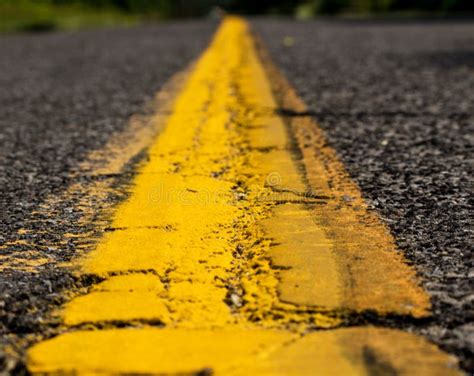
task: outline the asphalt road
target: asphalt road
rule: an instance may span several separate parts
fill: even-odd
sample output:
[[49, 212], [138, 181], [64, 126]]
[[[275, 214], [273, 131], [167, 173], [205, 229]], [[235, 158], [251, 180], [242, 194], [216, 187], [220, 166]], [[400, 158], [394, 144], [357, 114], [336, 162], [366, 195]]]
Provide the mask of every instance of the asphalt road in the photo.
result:
[[[257, 19], [252, 22], [277, 63], [308, 104], [310, 115], [318, 121], [368, 200], [389, 225], [399, 245], [423, 278], [425, 287], [434, 301], [434, 318], [418, 324], [419, 330], [444, 348], [460, 357], [466, 370], [473, 370], [474, 327], [471, 322], [474, 309], [472, 258], [469, 228], [470, 188], [469, 184], [474, 112], [474, 25], [467, 23], [383, 23], [301, 22]], [[61, 193], [71, 182], [70, 173], [90, 151], [101, 147], [114, 133], [123, 129], [130, 115], [143, 110], [143, 106], [171, 75], [184, 67], [203, 50], [216, 26], [211, 20], [118, 30], [7, 36], [0, 37], [0, 237], [0, 245], [15, 239], [18, 230], [28, 226], [32, 214], [49, 195]], [[52, 307], [62, 304], [61, 290], [77, 283], [63, 268], [52, 267], [36, 274], [11, 270], [0, 274], [0, 335], [3, 341], [20, 350], [11, 354], [0, 351], [0, 367], [16, 373], [22, 369], [17, 356], [34, 335], [45, 330], [44, 321]], [[38, 241], [52, 233], [38, 231]], [[63, 256], [69, 257], [75, 252], [72, 246]]]
[[432, 297], [434, 318], [418, 326], [427, 337], [460, 357], [466, 370], [474, 371], [474, 315], [472, 233], [470, 218], [472, 211], [472, 154], [474, 127], [474, 24], [467, 22], [300, 22], [280, 20], [254, 20], [253, 25], [269, 49], [273, 58], [308, 105], [309, 114], [317, 120], [369, 202], [381, 215], [389, 226], [398, 244], [423, 278], [425, 288]]

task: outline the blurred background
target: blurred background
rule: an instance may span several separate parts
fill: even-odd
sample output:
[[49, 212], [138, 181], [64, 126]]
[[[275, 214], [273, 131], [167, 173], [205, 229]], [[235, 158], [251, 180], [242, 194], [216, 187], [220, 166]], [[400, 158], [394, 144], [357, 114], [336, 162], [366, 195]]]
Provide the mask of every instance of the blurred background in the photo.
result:
[[43, 31], [59, 29], [71, 30], [86, 27], [132, 25], [143, 22], [152, 22], [177, 18], [190, 18], [217, 15], [222, 11], [252, 15], [281, 15], [300, 18], [309, 18], [326, 16], [348, 18], [385, 17], [424, 17], [469, 16], [474, 14], [474, 0], [0, 0], [0, 32], [21, 31]]

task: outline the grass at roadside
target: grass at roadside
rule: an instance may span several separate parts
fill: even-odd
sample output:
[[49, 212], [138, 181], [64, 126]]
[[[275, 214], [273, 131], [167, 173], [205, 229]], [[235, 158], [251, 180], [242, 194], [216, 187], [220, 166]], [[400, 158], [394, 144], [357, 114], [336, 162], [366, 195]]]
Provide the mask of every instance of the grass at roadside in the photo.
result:
[[46, 31], [59, 29], [64, 30], [72, 30], [89, 27], [126, 26], [133, 25], [140, 21], [140, 16], [135, 14], [127, 14], [112, 8], [92, 8], [77, 4], [73, 5], [62, 5], [60, 6], [49, 3], [18, 0], [19, 1], [0, 0], [0, 32], [31, 31]]

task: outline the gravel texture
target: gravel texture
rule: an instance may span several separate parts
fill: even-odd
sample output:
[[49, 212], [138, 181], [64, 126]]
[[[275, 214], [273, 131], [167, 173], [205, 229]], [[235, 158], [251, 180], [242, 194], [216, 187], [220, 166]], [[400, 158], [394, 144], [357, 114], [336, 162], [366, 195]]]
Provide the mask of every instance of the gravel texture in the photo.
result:
[[[71, 172], [91, 150], [101, 148], [112, 134], [124, 128], [130, 116], [143, 111], [144, 105], [174, 73], [186, 67], [207, 45], [216, 26], [214, 21], [194, 21], [145, 26], [126, 29], [0, 36], [0, 193], [0, 257], [8, 255], [9, 249], [1, 246], [17, 238], [19, 229], [34, 226], [37, 247], [48, 238], [67, 230], [65, 222], [73, 226], [78, 217], [62, 211], [58, 219], [53, 211], [38, 221], [31, 216], [48, 196], [60, 194], [71, 182]], [[19, 374], [24, 372], [22, 356], [24, 347], [34, 341], [38, 332], [47, 335], [48, 330], [54, 331], [54, 320], [48, 318], [52, 307], [57, 306], [63, 301], [62, 290], [77, 285], [87, 285], [88, 281], [77, 281], [62, 268], [51, 265], [41, 269], [40, 273], [34, 274], [24, 271], [6, 270], [0, 274], [0, 372]], [[51, 250], [58, 261], [69, 256], [75, 247], [69, 247], [63, 253]]]
[[369, 203], [378, 211], [389, 226], [399, 246], [420, 273], [433, 302], [433, 318], [416, 329], [448, 351], [457, 355], [465, 371], [474, 372], [474, 307], [472, 237], [470, 217], [472, 210], [472, 152], [474, 129], [474, 22], [450, 22], [314, 21], [302, 22], [280, 19], [254, 19], [253, 26], [269, 49], [273, 58], [308, 105], [309, 110], [306, 116], [314, 116], [326, 133], [329, 142], [338, 152], [351, 175], [360, 186]]

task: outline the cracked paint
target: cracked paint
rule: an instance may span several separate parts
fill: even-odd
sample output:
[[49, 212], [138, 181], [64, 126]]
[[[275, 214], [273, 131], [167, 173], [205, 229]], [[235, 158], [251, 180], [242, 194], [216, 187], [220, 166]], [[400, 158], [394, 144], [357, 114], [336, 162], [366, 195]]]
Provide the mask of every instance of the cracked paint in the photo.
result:
[[[158, 374], [285, 374], [313, 374], [317, 370], [335, 374], [369, 375], [375, 367], [398, 370], [400, 374], [434, 374], [433, 370], [454, 371], [452, 359], [421, 338], [395, 330], [371, 328], [349, 328], [320, 331], [342, 325], [344, 313], [370, 310], [374, 312], [425, 316], [429, 307], [426, 295], [418, 286], [415, 273], [397, 253], [371, 247], [376, 257], [370, 267], [383, 271], [388, 284], [407, 287], [383, 294], [380, 277], [372, 280], [360, 271], [354, 278], [369, 287], [360, 290], [348, 288], [346, 271], [348, 263], [332, 230], [341, 213], [351, 212], [331, 190], [322, 189], [328, 177], [319, 165], [319, 185], [308, 185], [308, 176], [281, 117], [246, 22], [231, 16], [224, 21], [213, 42], [200, 59], [178, 98], [163, 130], [149, 150], [149, 160], [140, 167], [131, 187], [129, 198], [119, 205], [97, 247], [76, 261], [79, 274], [99, 276], [102, 280], [83, 295], [75, 297], [60, 311], [66, 333], [36, 345], [29, 352], [28, 368], [33, 373], [71, 372], [77, 374], [149, 373]], [[381, 235], [370, 231], [384, 231], [383, 227], [374, 226], [363, 230], [375, 240]], [[354, 219], [341, 231], [358, 232], [360, 223]], [[370, 287], [377, 287], [377, 297], [365, 298]], [[412, 352], [402, 358], [405, 347]], [[69, 326], [79, 329], [67, 332]]]

